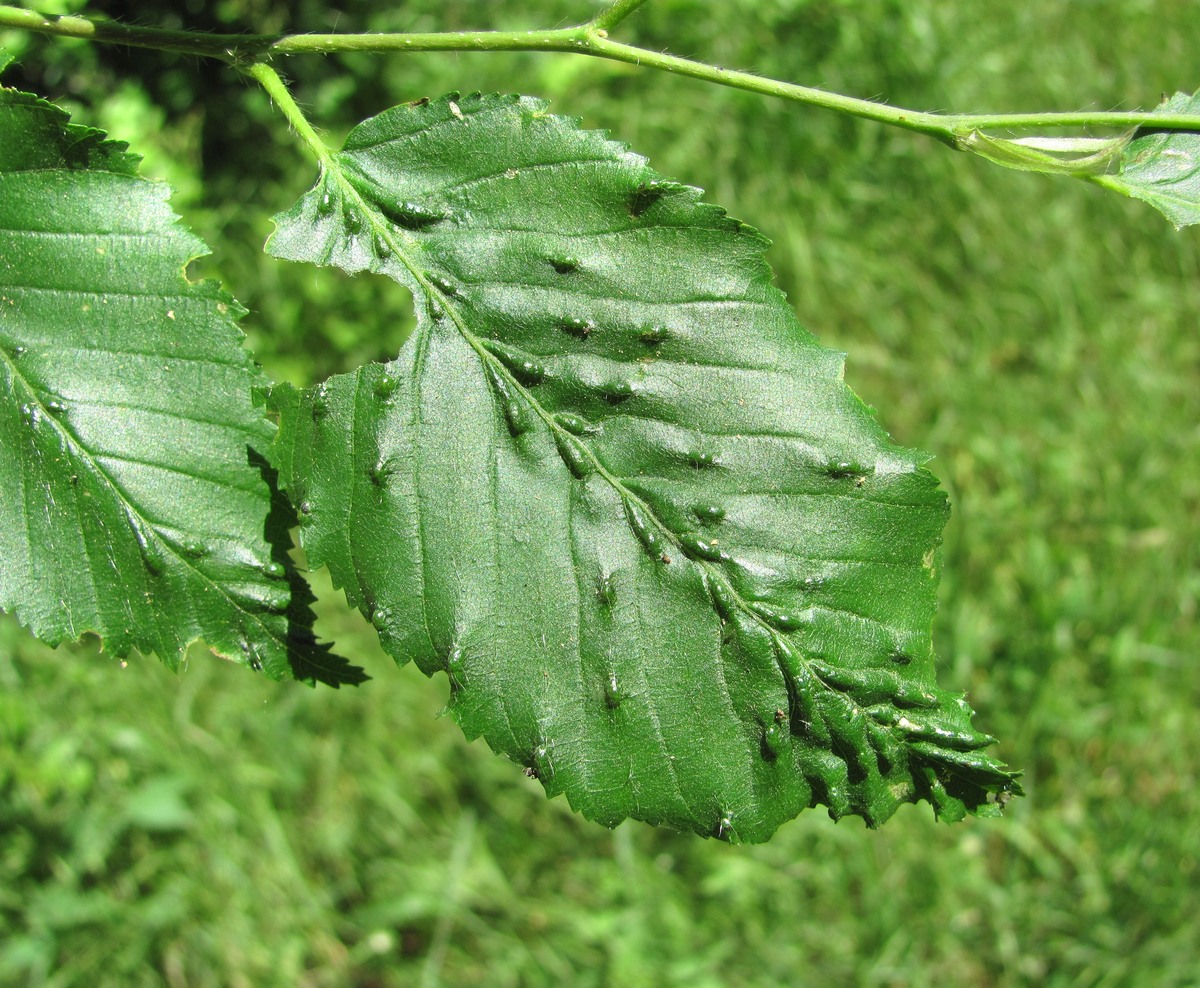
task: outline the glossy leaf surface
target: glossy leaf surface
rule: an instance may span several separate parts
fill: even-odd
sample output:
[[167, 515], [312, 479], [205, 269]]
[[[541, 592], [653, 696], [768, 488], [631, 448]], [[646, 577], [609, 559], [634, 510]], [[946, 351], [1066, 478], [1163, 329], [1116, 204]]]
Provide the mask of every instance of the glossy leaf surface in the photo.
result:
[[282, 421], [275, 462], [300, 514], [303, 546], [372, 620], [390, 654], [449, 677], [452, 713], [470, 737], [481, 735], [589, 817], [611, 825], [629, 817], [732, 840], [760, 841], [810, 804], [881, 823], [903, 802], [926, 798], [947, 819], [994, 808], [995, 796], [1016, 790], [1012, 775], [980, 751], [992, 741], [971, 728], [965, 702], [936, 688], [930, 630], [935, 606], [936, 552], [948, 508], [920, 455], [893, 445], [841, 379], [842, 360], [800, 327], [763, 261], [764, 239], [685, 186], [664, 181], [638, 156], [523, 97], [453, 97], [389, 110], [355, 128], [308, 195], [281, 217], [268, 249], [277, 256], [387, 275], [414, 291], [420, 325], [395, 361], [332, 378], [311, 391], [275, 390]]
[[241, 345], [237, 304], [213, 284], [190, 284], [183, 268], [206, 249], [180, 226], [166, 203], [168, 188], [136, 176], [136, 158], [96, 131], [69, 123], [64, 113], [32, 96], [0, 89], [0, 603], [51, 645], [94, 632], [116, 656], [139, 648], [176, 665], [189, 643], [201, 639], [219, 654], [277, 677], [351, 681], [362, 676], [317, 644], [312, 634], [311, 595], [287, 560], [290, 507], [272, 492], [272, 473], [262, 456], [275, 430], [252, 400], [252, 388], [265, 384]]
[[[1186, 131], [1170, 131], [1141, 128], [1125, 148], [1116, 174], [1097, 177], [1094, 181], [1130, 197], [1145, 201], [1163, 214], [1179, 229], [1200, 222], [1200, 134]], [[1180, 92], [1166, 99], [1155, 111], [1161, 113], [1200, 113], [1200, 94], [1188, 94]]]

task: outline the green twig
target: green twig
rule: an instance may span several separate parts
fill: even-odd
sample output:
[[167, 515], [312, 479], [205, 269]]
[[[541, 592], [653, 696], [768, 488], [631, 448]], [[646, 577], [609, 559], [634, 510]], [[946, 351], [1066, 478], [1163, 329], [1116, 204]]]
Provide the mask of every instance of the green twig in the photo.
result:
[[265, 51], [278, 39], [278, 35], [211, 34], [195, 31], [179, 31], [137, 26], [77, 15], [49, 17], [21, 8], [0, 5], [0, 28], [21, 29], [55, 36], [121, 44], [222, 59], [228, 61], [246, 58]]
[[46, 17], [21, 8], [0, 5], [0, 27], [16, 28], [52, 35], [159, 49], [221, 59], [235, 63], [255, 62], [276, 55], [349, 52], [516, 51], [566, 52], [610, 59], [831, 110], [931, 136], [959, 150], [975, 150], [973, 134], [988, 128], [1019, 131], [1096, 127], [1125, 129], [1148, 125], [1161, 130], [1200, 130], [1200, 114], [1160, 114], [1147, 111], [996, 114], [939, 114], [900, 108], [700, 62], [611, 40], [607, 31], [641, 7], [647, 0], [617, 0], [586, 23], [558, 30], [410, 33], [244, 35], [162, 30], [76, 16]]
[[796, 84], [784, 82], [741, 71], [732, 70], [611, 40], [606, 37], [592, 36], [586, 51], [590, 54], [639, 66], [653, 68], [730, 87], [798, 102], [927, 134], [953, 144], [954, 132], [939, 115], [903, 109]]
[[449, 51], [527, 51], [584, 52], [587, 46], [586, 27], [535, 31], [510, 31], [353, 34], [295, 34], [280, 36], [265, 50], [268, 55], [282, 54], [286, 55], [316, 53], [327, 54], [346, 52], [379, 53]]

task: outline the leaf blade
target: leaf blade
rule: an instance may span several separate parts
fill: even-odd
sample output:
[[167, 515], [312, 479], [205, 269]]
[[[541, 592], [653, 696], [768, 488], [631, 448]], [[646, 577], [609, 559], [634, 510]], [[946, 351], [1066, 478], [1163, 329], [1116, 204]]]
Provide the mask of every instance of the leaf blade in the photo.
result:
[[[1129, 197], [1144, 201], [1160, 212], [1178, 229], [1200, 223], [1200, 133], [1185, 131], [1155, 130], [1145, 127], [1137, 132], [1121, 154], [1117, 173], [1092, 177], [1095, 182]], [[1190, 94], [1178, 92], [1164, 100], [1154, 113], [1200, 113], [1200, 93]]]
[[207, 248], [180, 226], [166, 203], [167, 187], [136, 177], [136, 156], [36, 97], [0, 89], [0, 439], [0, 604], [51, 645], [95, 632], [118, 657], [136, 647], [176, 666], [190, 643], [202, 639], [217, 653], [277, 677], [355, 681], [358, 674], [314, 640], [308, 590], [287, 558], [287, 518], [272, 507], [272, 478], [258, 450], [268, 449], [275, 430], [252, 401], [252, 388], [265, 382], [240, 345], [237, 302], [211, 284], [191, 284], [183, 269]]
[[276, 256], [386, 274], [415, 292], [419, 329], [395, 361], [332, 378], [310, 392], [281, 391], [278, 465], [302, 511], [304, 548], [373, 620], [389, 653], [450, 679], [453, 713], [469, 736], [481, 735], [588, 816], [610, 825], [628, 816], [728, 839], [762, 841], [784, 820], [816, 802], [881, 823], [903, 801], [926, 797], [948, 818], [985, 807], [994, 794], [1016, 790], [1011, 773], [981, 755], [969, 780], [937, 754], [991, 743], [970, 731], [968, 708], [933, 684], [935, 553], [947, 507], [919, 455], [893, 445], [841, 379], [842, 360], [799, 327], [762, 258], [766, 240], [684, 186], [665, 181], [630, 151], [522, 97], [454, 97], [388, 111], [356, 128], [312, 191], [280, 218], [267, 249]]

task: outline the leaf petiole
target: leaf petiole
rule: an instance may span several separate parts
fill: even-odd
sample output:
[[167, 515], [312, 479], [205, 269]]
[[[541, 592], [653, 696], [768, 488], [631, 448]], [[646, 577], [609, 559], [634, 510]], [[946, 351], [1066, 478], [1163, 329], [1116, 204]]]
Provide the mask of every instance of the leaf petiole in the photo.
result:
[[647, 2], [647, 0], [617, 0], [608, 7], [602, 10], [589, 22], [588, 26], [598, 31], [606, 31], [610, 30], [633, 13]]
[[327, 170], [332, 163], [332, 151], [315, 130], [293, 97], [279, 74], [269, 65], [263, 62], [256, 62], [242, 70], [247, 74], [259, 82], [270, 98], [280, 110], [301, 139], [317, 158], [323, 171]]

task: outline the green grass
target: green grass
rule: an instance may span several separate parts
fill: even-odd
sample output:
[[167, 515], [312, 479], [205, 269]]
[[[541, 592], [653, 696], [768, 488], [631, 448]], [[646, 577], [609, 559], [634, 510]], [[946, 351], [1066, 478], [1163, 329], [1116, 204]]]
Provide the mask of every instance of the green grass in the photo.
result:
[[[590, 60], [497, 56], [292, 61], [286, 65], [332, 132], [393, 102], [450, 89], [524, 89], [629, 141], [663, 172], [693, 183], [776, 241], [770, 257], [803, 322], [849, 356], [847, 377], [901, 442], [927, 449], [952, 498], [937, 635], [943, 683], [966, 691], [1029, 791], [1001, 820], [936, 826], [928, 807], [905, 809], [877, 833], [809, 811], [763, 847], [731, 847], [627, 824], [612, 832], [586, 823], [436, 714], [447, 689], [381, 656], [371, 629], [323, 592], [323, 629], [377, 677], [363, 688], [338, 692], [272, 685], [197, 651], [179, 676], [147, 657], [122, 666], [92, 645], [48, 651], [8, 620], [0, 621], [0, 984], [61, 986], [608, 985], [1195, 985], [1200, 964], [1200, 806], [1197, 741], [1200, 556], [1200, 233], [1175, 234], [1153, 211], [1083, 184], [1008, 173], [914, 138], [761, 99]], [[650, 45], [920, 108], [1007, 110], [1148, 106], [1164, 91], [1196, 85], [1188, 4], [1045, 5], [1023, 0], [998, 12], [942, 3], [652, 2], [624, 29]], [[209, 263], [253, 309], [246, 326], [272, 375], [303, 380], [386, 353], [404, 334], [406, 299], [389, 287], [256, 259], [267, 215], [305, 189], [312, 171], [260, 97], [237, 83], [213, 82], [209, 111], [172, 109], [171, 86], [184, 87], [196, 66], [182, 63], [83, 112], [141, 129], [152, 156], [179, 158], [188, 218], [219, 250]], [[511, 4], [346, 5], [341, 29], [559, 23], [587, 2]], [[24, 61], [85, 59], [96, 79], [137, 66], [139, 58], [33, 46]], [[233, 119], [258, 136], [223, 165], [201, 154], [202, 143]], [[317, 4], [296, 3], [295, 27], [327, 29]], [[276, 140], [280, 162], [260, 179], [251, 165]], [[155, 104], [166, 107], [163, 127], [145, 121]], [[82, 101], [87, 89], [43, 82]]]

